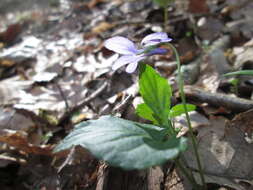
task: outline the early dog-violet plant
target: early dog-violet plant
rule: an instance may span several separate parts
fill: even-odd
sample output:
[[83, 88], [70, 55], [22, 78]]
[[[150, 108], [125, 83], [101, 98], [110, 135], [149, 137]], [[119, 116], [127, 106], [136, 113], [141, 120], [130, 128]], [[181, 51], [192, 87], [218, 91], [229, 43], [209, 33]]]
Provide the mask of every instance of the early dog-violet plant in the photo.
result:
[[[127, 120], [113, 116], [103, 116], [96, 120], [85, 121], [78, 124], [70, 134], [59, 144], [55, 148], [55, 152], [70, 148], [73, 146], [79, 145], [89, 150], [97, 158], [105, 161], [110, 165], [122, 168], [126, 170], [139, 169], [143, 169], [162, 164], [169, 160], [174, 160], [176, 165], [196, 188], [197, 184], [190, 170], [181, 163], [180, 157], [187, 147], [187, 139], [184, 137], [177, 137], [178, 132], [174, 127], [172, 122], [173, 118], [185, 113], [187, 121], [194, 151], [196, 158], [203, 187], [205, 183], [197, 148], [196, 141], [194, 136], [188, 112], [194, 110], [196, 106], [186, 103], [183, 87], [183, 81], [181, 72], [179, 56], [175, 47], [169, 43], [172, 39], [168, 37], [166, 33], [160, 32], [148, 35], [142, 39], [141, 44], [142, 48], [138, 49], [134, 43], [127, 38], [119, 36], [113, 37], [105, 41], [105, 47], [121, 55], [115, 62], [112, 67], [114, 71], [126, 65], [126, 72], [131, 73], [135, 72], [139, 65], [139, 91], [144, 103], [137, 105], [136, 112], [139, 116], [152, 122], [152, 124], [146, 124]], [[146, 57], [158, 54], [163, 54], [167, 53], [168, 49], [163, 48], [166, 44], [175, 54], [178, 65], [178, 79], [179, 87], [182, 103], [172, 107], [171, 106], [172, 89], [167, 80], [159, 75], [152, 67], [142, 62]]]

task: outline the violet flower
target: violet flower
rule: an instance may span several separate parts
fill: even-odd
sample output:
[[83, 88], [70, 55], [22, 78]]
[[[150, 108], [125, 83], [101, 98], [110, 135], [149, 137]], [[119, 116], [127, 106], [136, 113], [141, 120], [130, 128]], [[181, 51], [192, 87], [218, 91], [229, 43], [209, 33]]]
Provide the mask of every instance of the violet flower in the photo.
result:
[[143, 45], [145, 47], [150, 46], [157, 45], [161, 43], [166, 43], [171, 41], [172, 39], [168, 37], [166, 33], [162, 32], [156, 32], [158, 33], [154, 33], [147, 36], [143, 38], [142, 42], [141, 40], [141, 45]]
[[113, 70], [116, 70], [121, 67], [128, 64], [126, 68], [126, 72], [131, 73], [133, 73], [136, 69], [138, 65], [138, 62], [144, 59], [148, 56], [154, 55], [157, 54], [163, 54], [168, 53], [166, 49], [155, 47], [161, 43], [165, 43], [171, 41], [172, 39], [168, 37], [166, 33], [158, 32], [160, 33], [154, 33], [147, 36], [142, 40], [141, 45], [143, 45], [145, 49], [137, 49], [134, 43], [126, 38], [124, 37], [119, 36], [113, 37], [107, 40], [106, 40], [104, 44], [106, 48], [115, 52], [123, 55], [117, 60], [115, 62], [112, 67]]

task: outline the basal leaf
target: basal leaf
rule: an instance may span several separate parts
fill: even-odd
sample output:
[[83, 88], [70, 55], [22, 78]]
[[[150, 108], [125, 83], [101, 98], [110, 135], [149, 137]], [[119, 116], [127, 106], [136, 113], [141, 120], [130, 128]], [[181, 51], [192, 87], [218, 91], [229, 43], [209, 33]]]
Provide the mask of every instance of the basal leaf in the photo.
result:
[[126, 120], [111, 116], [104, 116], [99, 119], [83, 122], [74, 128], [74, 130], [55, 148], [55, 152], [70, 148], [76, 145], [80, 145], [90, 151], [94, 156], [107, 162], [111, 165], [120, 167], [127, 170], [134, 169], [142, 169], [161, 164], [168, 160], [177, 157], [179, 153], [185, 150], [187, 145], [185, 138], [177, 138], [175, 137], [165, 140], [166, 130], [153, 125], [143, 124]]
[[[173, 106], [170, 111], [169, 116], [171, 118], [178, 116], [185, 113], [184, 107], [183, 104], [179, 104], [174, 106]], [[186, 104], [186, 107], [188, 112], [193, 111], [196, 109], [196, 106], [191, 104]]]
[[164, 121], [168, 119], [168, 115], [170, 110], [170, 99], [172, 95], [172, 93], [171, 88], [166, 79], [161, 77], [152, 67], [146, 64], [141, 64], [141, 70], [139, 80], [140, 93], [143, 98], [146, 105], [153, 111], [157, 118], [161, 119], [160, 120], [160, 124], [162, 125]]
[[155, 118], [154, 116], [154, 112], [144, 103], [140, 104], [137, 107], [135, 112], [137, 113], [135, 114], [139, 114], [137, 115], [143, 118], [151, 121], [155, 124], [156, 124], [157, 126], [158, 122]]

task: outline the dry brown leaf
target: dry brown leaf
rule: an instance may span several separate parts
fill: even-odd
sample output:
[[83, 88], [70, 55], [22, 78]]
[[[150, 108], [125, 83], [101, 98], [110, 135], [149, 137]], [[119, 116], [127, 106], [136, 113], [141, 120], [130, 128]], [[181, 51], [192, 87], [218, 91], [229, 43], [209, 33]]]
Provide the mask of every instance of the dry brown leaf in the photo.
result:
[[[253, 172], [253, 159], [252, 161], [253, 153], [253, 144], [246, 141], [244, 132], [245, 128], [252, 128], [252, 121], [253, 111], [251, 110], [250, 112], [246, 112], [241, 114], [237, 117], [231, 122], [221, 116], [217, 117], [211, 117], [210, 122], [210, 126], [208, 127], [199, 128], [198, 132], [198, 148], [204, 171], [205, 174], [215, 176], [221, 176], [230, 180], [232, 185], [233, 180], [238, 178], [247, 180], [251, 180]], [[185, 154], [188, 164], [193, 168], [197, 169], [196, 159], [190, 147]]]
[[[192, 128], [195, 130], [200, 127], [207, 126], [210, 124], [208, 119], [203, 115], [195, 111], [193, 111], [189, 113], [189, 115], [191, 122]], [[173, 121], [175, 122], [174, 124], [175, 128], [181, 129], [180, 134], [179, 132], [178, 136], [181, 136], [188, 132], [188, 126], [187, 122], [186, 117], [185, 115], [183, 115], [175, 117]]]
[[223, 74], [227, 73], [231, 71], [231, 67], [228, 62], [224, 54], [224, 49], [226, 49], [230, 41], [230, 37], [228, 36], [224, 36], [215, 41], [208, 52], [207, 56], [203, 59], [204, 63], [201, 64], [201, 69], [199, 78], [197, 84], [197, 86], [202, 88], [207, 91], [209, 91], [215, 93], [219, 87], [220, 81], [223, 77]]
[[17, 131], [4, 129], [0, 129], [0, 141], [16, 148], [19, 150], [29, 154], [49, 155], [52, 155], [52, 151], [53, 147], [50, 145], [46, 145], [36, 146], [32, 144], [29, 143], [27, 139], [27, 134], [24, 132]]
[[91, 32], [94, 34], [99, 34], [108, 30], [114, 27], [116, 25], [111, 23], [106, 22], [102, 22], [100, 23], [96, 26], [93, 28]]
[[22, 164], [26, 164], [27, 162], [25, 159], [17, 157], [17, 155], [14, 156], [12, 155], [1, 154], [0, 157], [0, 168], [5, 167], [9, 164], [13, 162], [16, 162]]
[[245, 136], [245, 140], [249, 143], [253, 142], [253, 119], [252, 121], [253, 114], [253, 110], [249, 110], [249, 111], [238, 114], [232, 121], [231, 125], [235, 127], [238, 126], [239, 126], [241, 131], [243, 132]]
[[92, 0], [88, 3], [88, 7], [91, 9], [94, 8], [97, 4], [106, 2], [108, 0]]
[[4, 60], [0, 60], [0, 66], [6, 67], [10, 67], [16, 64], [15, 63], [13, 60], [7, 59], [2, 59]]
[[178, 170], [177, 172], [175, 168], [171, 173], [170, 171], [170, 175], [167, 176], [165, 182], [164, 186], [164, 190], [190, 190], [192, 189], [192, 185], [188, 182], [186, 178], [185, 179], [184, 181], [184, 177], [182, 180], [183, 175], [179, 175]]
[[7, 108], [1, 108], [0, 111], [0, 129], [8, 129], [18, 131], [24, 131], [24, 132], [28, 131], [32, 131], [35, 127], [36, 125], [32, 119], [22, 114], [18, 113], [15, 109]]
[[209, 11], [209, 7], [207, 5], [206, 0], [189, 0], [189, 4], [188, 11], [192, 13], [208, 13]]
[[5, 32], [0, 33], [0, 41], [4, 43], [9, 44], [16, 40], [16, 39], [21, 32], [22, 31], [22, 27], [21, 24], [17, 23], [15, 24], [9, 25]]

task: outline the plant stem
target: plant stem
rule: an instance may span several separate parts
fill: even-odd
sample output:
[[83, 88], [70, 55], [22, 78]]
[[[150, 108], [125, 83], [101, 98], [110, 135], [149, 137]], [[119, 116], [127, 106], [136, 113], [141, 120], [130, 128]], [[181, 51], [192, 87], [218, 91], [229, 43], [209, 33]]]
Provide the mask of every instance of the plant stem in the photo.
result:
[[165, 6], [164, 9], [164, 30], [166, 33], [167, 29], [168, 17], [168, 13], [167, 6]]
[[206, 189], [206, 185], [205, 181], [202, 167], [199, 155], [197, 148], [197, 145], [195, 137], [193, 133], [193, 131], [186, 105], [186, 99], [184, 91], [184, 81], [182, 76], [180, 60], [179, 55], [176, 49], [172, 44], [168, 44], [171, 48], [175, 54], [178, 70], [178, 77], [179, 89], [182, 102], [184, 107], [187, 122], [188, 128], [189, 126], [189, 131], [193, 147], [195, 156], [196, 156], [197, 163], [199, 170], [199, 172], [202, 184], [204, 188], [205, 189]]

